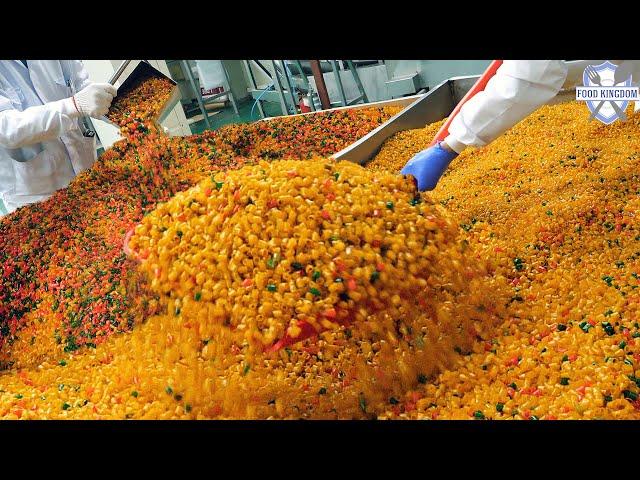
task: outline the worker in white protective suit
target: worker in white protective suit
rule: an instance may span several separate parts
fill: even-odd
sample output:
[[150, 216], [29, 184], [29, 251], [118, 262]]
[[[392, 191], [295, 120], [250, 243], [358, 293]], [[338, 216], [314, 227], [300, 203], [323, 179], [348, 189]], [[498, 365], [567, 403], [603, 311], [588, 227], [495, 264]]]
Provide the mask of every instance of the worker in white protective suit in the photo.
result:
[[449, 135], [441, 142], [417, 154], [404, 167], [400, 173], [415, 176], [420, 191], [433, 189], [453, 159], [469, 146], [483, 146], [488, 144], [514, 125], [551, 99], [559, 92], [567, 76], [568, 68], [565, 62], [560, 60], [505, 60], [487, 84], [484, 90], [478, 93], [463, 105], [449, 126]]
[[92, 83], [80, 61], [74, 60], [2, 60], [0, 64], [0, 216], [13, 211], [21, 206], [44, 200], [57, 190], [66, 187], [75, 176], [93, 165], [97, 156], [94, 137], [83, 136], [79, 122], [82, 117], [98, 118], [106, 114], [116, 93], [115, 87], [106, 83]]

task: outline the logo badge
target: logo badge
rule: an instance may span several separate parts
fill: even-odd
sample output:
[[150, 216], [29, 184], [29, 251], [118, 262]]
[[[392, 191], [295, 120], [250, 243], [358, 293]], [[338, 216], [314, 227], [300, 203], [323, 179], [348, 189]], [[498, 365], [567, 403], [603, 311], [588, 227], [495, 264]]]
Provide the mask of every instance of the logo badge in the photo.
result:
[[576, 101], [586, 101], [588, 108], [591, 113], [590, 120], [595, 118], [608, 125], [619, 119], [624, 122], [626, 118], [625, 110], [630, 101], [639, 101], [638, 87], [633, 85], [628, 63], [618, 66], [607, 61], [599, 65], [588, 65], [585, 69], [583, 75], [583, 82], [584, 86], [576, 88]]

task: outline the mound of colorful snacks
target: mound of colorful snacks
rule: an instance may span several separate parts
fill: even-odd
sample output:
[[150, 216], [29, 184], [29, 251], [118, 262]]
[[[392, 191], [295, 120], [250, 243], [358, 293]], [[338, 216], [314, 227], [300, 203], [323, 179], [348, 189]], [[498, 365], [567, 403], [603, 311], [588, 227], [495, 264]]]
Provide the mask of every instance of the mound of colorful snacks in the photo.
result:
[[94, 347], [112, 333], [128, 330], [141, 318], [138, 308], [132, 308], [135, 298], [127, 293], [127, 287], [136, 263], [129, 261], [121, 249], [123, 235], [159, 200], [170, 198], [181, 185], [179, 179], [165, 173], [164, 166], [170, 163], [161, 159], [158, 150], [168, 147], [168, 140], [151, 133], [144, 148], [137, 148], [131, 143], [121, 142], [103, 155], [93, 168], [80, 174], [68, 188], [58, 191], [48, 201], [24, 207], [0, 220], [0, 279], [2, 283], [0, 309], [0, 364], [32, 365], [47, 357], [77, 350], [82, 346]]
[[[187, 139], [167, 139], [149, 126], [132, 132], [93, 167], [47, 203], [24, 208], [0, 221], [0, 333], [3, 361], [14, 368], [0, 375], [0, 417], [7, 418], [509, 418], [522, 419], [587, 418], [640, 418], [639, 285], [640, 234], [637, 223], [640, 187], [638, 172], [640, 116], [629, 114], [629, 121], [608, 126], [588, 121], [588, 111], [581, 103], [544, 107], [488, 147], [466, 151], [453, 164], [435, 191], [422, 197], [422, 206], [440, 202], [460, 226], [456, 240], [437, 258], [440, 264], [423, 290], [391, 310], [274, 352], [254, 353], [248, 341], [224, 330], [163, 297], [162, 288], [151, 293], [137, 275], [136, 262], [122, 254], [123, 235], [160, 204], [201, 181], [224, 183], [219, 172], [266, 160], [326, 156], [344, 147], [389, 117], [388, 110], [341, 111], [235, 126]], [[412, 155], [427, 146], [439, 125], [432, 125], [418, 131], [403, 132], [388, 142], [368, 168], [397, 172]], [[191, 306], [197, 302], [195, 288], [184, 290]]]
[[[455, 351], [466, 352], [474, 347], [474, 335], [488, 335], [483, 326], [495, 323], [496, 315], [488, 312], [502, 310], [504, 299], [493, 305], [486, 292], [506, 287], [475, 265], [468, 265], [469, 280], [454, 288], [449, 282], [462, 274], [453, 268], [456, 261], [466, 263], [461, 254], [449, 256], [449, 249], [438, 274], [415, 300], [400, 306], [397, 319], [387, 318], [385, 338], [371, 330], [345, 328], [321, 333], [320, 337], [264, 356], [251, 354], [247, 344], [240, 344], [211, 322], [186, 317], [178, 311], [150, 318], [127, 334], [115, 336], [95, 349], [43, 363], [37, 368], [20, 370], [0, 376], [0, 417], [7, 418], [183, 419], [230, 418], [375, 418], [384, 409], [420, 399], [411, 389], [428, 382], [435, 372], [454, 366]], [[422, 312], [438, 308], [438, 317]], [[460, 243], [452, 249], [465, 248]]]
[[378, 108], [361, 108], [350, 110], [334, 110], [317, 114], [286, 117], [279, 117], [253, 123], [229, 125], [219, 130], [205, 132], [201, 135], [189, 137], [186, 141], [211, 144], [213, 152], [222, 153], [230, 150], [234, 155], [271, 160], [284, 158], [307, 159], [315, 156], [328, 157], [353, 143], [354, 139], [359, 139], [399, 112], [402, 107], [390, 106]]
[[[45, 358], [54, 359], [85, 346], [93, 348], [113, 333], [127, 331], [155, 309], [155, 299], [135, 294], [139, 286], [134, 274], [135, 262], [128, 260], [122, 249], [125, 234], [160, 202], [166, 201], [179, 191], [185, 190], [218, 170], [234, 168], [261, 159], [248, 146], [258, 131], [274, 136], [282, 135], [298, 140], [297, 154], [331, 153], [327, 145], [342, 148], [355, 141], [363, 129], [372, 129], [395, 113], [375, 108], [356, 112], [332, 112], [316, 115], [316, 119], [286, 118], [257, 123], [246, 127], [230, 126], [204, 135], [185, 138], [169, 138], [159, 133], [152, 123], [140, 123], [145, 127], [132, 130], [125, 124], [122, 131], [126, 138], [105, 152], [91, 169], [81, 174], [65, 189], [58, 191], [48, 201], [22, 208], [0, 220], [0, 367], [36, 365]], [[315, 122], [322, 127], [322, 136], [310, 126]], [[298, 128], [303, 122], [307, 130]]]
[[[7, 418], [372, 418], [403, 401], [406, 392], [426, 383], [436, 373], [454, 365], [457, 354], [474, 350], [477, 338], [489, 335], [507, 300], [505, 279], [493, 274], [494, 266], [473, 256], [440, 206], [427, 199], [416, 198], [412, 183], [396, 175], [370, 173], [355, 164], [317, 161], [284, 161], [261, 164], [214, 177], [158, 206], [144, 221], [130, 242], [134, 256], [144, 257], [140, 269], [151, 274], [152, 287], [160, 293], [164, 315], [152, 315], [130, 333], [116, 336], [94, 349], [42, 362], [37, 368], [16, 370], [1, 377], [0, 416]], [[412, 291], [412, 298], [388, 299], [389, 307], [345, 326], [320, 333], [318, 337], [271, 353], [252, 350], [252, 337], [234, 333], [252, 330], [256, 304], [242, 304], [257, 297], [261, 308], [273, 305], [271, 314], [292, 299], [297, 309], [314, 303], [315, 292], [306, 292], [305, 283], [321, 292], [341, 292], [351, 297], [334, 299], [342, 309], [359, 296], [379, 300], [399, 289], [392, 280]], [[248, 238], [263, 221], [252, 220], [256, 208], [267, 206], [266, 231], [272, 216], [280, 232], [268, 231], [274, 243], [259, 238], [256, 245]], [[237, 277], [245, 266], [269, 282], [281, 278], [282, 299], [266, 285], [267, 299], [261, 298], [258, 281], [247, 283]], [[209, 279], [179, 275], [166, 285], [177, 266], [188, 270], [195, 255], [195, 268], [203, 268]], [[337, 197], [324, 201], [326, 208], [333, 206], [334, 221], [325, 220], [312, 200], [331, 193]], [[219, 302], [207, 304], [206, 282], [225, 278], [217, 293]], [[231, 319], [240, 320], [235, 330], [215, 322], [218, 306]], [[231, 216], [217, 225], [217, 216], [206, 214], [226, 202]], [[197, 249], [199, 236], [217, 243], [216, 248]], [[239, 259], [239, 253], [262, 260], [252, 267]], [[411, 279], [411, 270], [428, 271], [426, 278]], [[266, 255], [269, 248], [281, 249], [282, 258]], [[286, 222], [296, 226], [285, 242]], [[298, 240], [295, 255], [288, 247], [291, 238]], [[316, 230], [307, 220], [318, 213]], [[270, 196], [275, 196], [279, 204], [268, 207]], [[234, 238], [244, 238], [243, 246], [233, 245]], [[254, 203], [248, 202], [245, 193], [252, 192]], [[234, 203], [250, 210], [241, 214]], [[168, 262], [175, 249], [179, 259]], [[283, 285], [294, 289], [290, 296]], [[304, 261], [309, 269], [295, 265]], [[291, 186], [279, 180], [294, 180]], [[224, 249], [236, 248], [230, 256]], [[285, 329], [276, 323], [276, 333]], [[331, 238], [340, 231], [341, 239]]]
[[264, 348], [287, 336], [292, 342], [302, 336], [353, 322], [363, 322], [378, 311], [399, 319], [398, 308], [436, 279], [458, 231], [434, 204], [422, 202], [412, 182], [398, 175], [386, 173], [372, 174], [358, 165], [313, 159], [309, 161], [289, 161], [267, 162], [213, 175], [193, 188], [160, 205], [137, 226], [128, 246], [139, 259], [154, 292], [161, 297], [169, 312], [179, 311], [187, 319], [230, 327], [244, 340]]
[[[484, 344], [484, 350], [464, 357], [460, 367], [444, 373], [420, 391], [421, 401], [400, 409], [402, 418], [513, 418], [517, 419], [640, 418], [640, 352], [638, 341], [640, 337], [640, 227], [638, 223], [640, 184], [640, 115], [629, 113], [629, 121], [608, 126], [588, 121], [589, 113], [584, 104], [574, 103], [541, 108], [486, 148], [465, 151], [454, 163], [431, 195], [455, 216], [472, 249], [481, 248], [498, 263], [497, 273], [509, 279], [511, 294], [504, 322]], [[414, 154], [424, 148], [436, 125], [389, 140], [371, 166], [397, 171]], [[388, 416], [395, 417], [399, 411], [388, 410]]]

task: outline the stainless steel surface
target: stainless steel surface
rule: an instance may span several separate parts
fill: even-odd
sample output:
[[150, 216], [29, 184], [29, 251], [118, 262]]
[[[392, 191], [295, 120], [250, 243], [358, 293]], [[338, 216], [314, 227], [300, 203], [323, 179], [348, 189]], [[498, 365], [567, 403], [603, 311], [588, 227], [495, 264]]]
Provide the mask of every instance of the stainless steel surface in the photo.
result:
[[181, 97], [180, 91], [177, 85], [174, 85], [172, 89], [171, 95], [160, 110], [157, 116], [155, 121], [159, 124], [163, 122], [175, 106], [179, 104]]
[[[452, 94], [451, 81], [447, 80], [426, 94], [420, 96], [410, 105], [382, 125], [348, 147], [333, 155], [335, 159], [352, 161], [360, 164], [364, 164], [375, 155], [386, 139], [400, 131], [421, 128], [428, 124], [439, 120], [447, 116], [456, 106]], [[373, 106], [373, 103], [366, 106]]]
[[[163, 78], [169, 81], [172, 85], [172, 89], [170, 97], [166, 100], [153, 120], [157, 123], [161, 123], [179, 102], [181, 97], [178, 86], [175, 81], [168, 77], [145, 61], [141, 61], [125, 79], [121, 84], [116, 95], [116, 99], [127, 94], [142, 80], [153, 77]], [[103, 120], [107, 119], [104, 116]]]
[[419, 89], [420, 79], [418, 73], [415, 72], [405, 76], [390, 79], [385, 82], [385, 86], [387, 90], [387, 95], [392, 98], [410, 94], [415, 94]]
[[479, 76], [465, 76], [453, 77], [447, 80], [450, 82], [450, 87], [454, 103], [457, 105], [464, 96], [471, 88], [476, 82]]

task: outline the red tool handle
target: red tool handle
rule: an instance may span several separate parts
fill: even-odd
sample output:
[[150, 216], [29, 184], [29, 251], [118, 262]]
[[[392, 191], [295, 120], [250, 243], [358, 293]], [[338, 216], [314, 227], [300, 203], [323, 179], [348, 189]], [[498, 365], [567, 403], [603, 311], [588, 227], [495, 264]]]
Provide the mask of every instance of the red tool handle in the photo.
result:
[[[297, 325], [301, 330], [300, 334], [293, 339], [287, 332], [284, 337], [277, 341], [272, 345], [265, 349], [270, 352], [275, 352], [281, 349], [305, 340], [309, 338], [317, 336], [319, 333], [329, 330], [322, 326], [318, 331], [309, 323], [305, 321], [298, 321]], [[332, 320], [341, 325], [346, 326], [353, 322], [353, 312], [347, 312], [346, 318], [334, 319]], [[340, 311], [337, 307], [335, 310]]]
[[316, 331], [312, 325], [306, 322], [299, 322], [298, 326], [300, 327], [302, 331], [298, 337], [294, 338], [290, 337], [288, 333], [281, 339], [274, 343], [274, 344], [267, 348], [267, 351], [274, 352], [291, 345], [302, 341], [308, 338], [318, 335], [319, 332]]
[[501, 60], [494, 60], [477, 81], [457, 105], [449, 116], [447, 120], [435, 136], [431, 145], [433, 145], [445, 139], [449, 135], [448, 128], [452, 121], [464, 104], [470, 99], [485, 88], [487, 83], [495, 74], [498, 68], [502, 65], [503, 61]]

